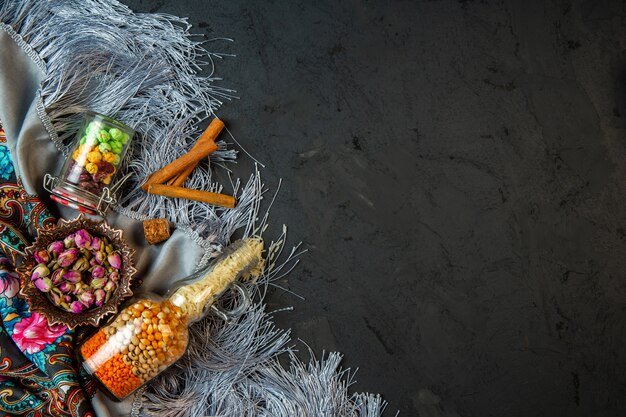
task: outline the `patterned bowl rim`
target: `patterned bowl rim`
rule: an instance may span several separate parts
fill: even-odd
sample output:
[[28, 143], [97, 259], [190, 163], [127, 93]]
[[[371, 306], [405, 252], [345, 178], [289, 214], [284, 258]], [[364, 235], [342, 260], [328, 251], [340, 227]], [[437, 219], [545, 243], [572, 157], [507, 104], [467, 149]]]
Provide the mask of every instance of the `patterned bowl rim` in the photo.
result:
[[[87, 325], [97, 326], [100, 320], [105, 316], [116, 313], [121, 302], [132, 295], [131, 284], [133, 278], [137, 271], [133, 262], [134, 249], [130, 248], [124, 240], [122, 230], [113, 228], [104, 220], [95, 220], [87, 218], [83, 213], [71, 220], [60, 219], [55, 227], [37, 230], [38, 234], [37, 238], [33, 244], [25, 249], [27, 255], [23, 264], [17, 268], [21, 283], [20, 294], [28, 300], [31, 312], [36, 312], [46, 317], [50, 324], [63, 324], [72, 329], [78, 326]], [[37, 264], [34, 258], [34, 253], [39, 250], [46, 249], [52, 241], [60, 240], [80, 229], [84, 229], [95, 235], [108, 237], [119, 252], [122, 259], [122, 266], [117, 288], [113, 292], [108, 302], [99, 307], [89, 309], [79, 313], [73, 313], [59, 308], [53, 304], [46, 294], [38, 290], [30, 279], [31, 271]]]

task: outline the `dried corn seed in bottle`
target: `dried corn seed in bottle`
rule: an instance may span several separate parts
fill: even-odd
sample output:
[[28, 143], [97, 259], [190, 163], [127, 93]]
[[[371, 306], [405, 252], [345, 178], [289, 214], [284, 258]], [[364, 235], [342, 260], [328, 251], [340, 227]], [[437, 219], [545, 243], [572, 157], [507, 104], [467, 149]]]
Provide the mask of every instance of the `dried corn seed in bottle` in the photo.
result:
[[128, 301], [117, 315], [82, 344], [79, 349], [79, 357], [83, 367], [113, 399], [122, 400], [171, 365], [183, 355], [187, 347], [189, 335], [188, 325], [208, 315], [210, 305], [238, 279], [261, 274], [263, 267], [262, 251], [264, 242], [259, 238], [249, 238], [234, 243], [207, 268], [183, 280], [163, 297], [153, 294], [137, 296]]

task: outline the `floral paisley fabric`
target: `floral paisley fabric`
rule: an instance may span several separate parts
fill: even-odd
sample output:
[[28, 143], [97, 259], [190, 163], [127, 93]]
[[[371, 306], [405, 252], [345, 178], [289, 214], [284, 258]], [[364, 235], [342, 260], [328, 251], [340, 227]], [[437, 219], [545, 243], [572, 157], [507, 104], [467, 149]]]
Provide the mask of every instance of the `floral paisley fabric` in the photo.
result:
[[25, 245], [24, 240], [34, 240], [38, 228], [49, 227], [57, 223], [41, 201], [25, 192], [15, 174], [3, 130], [0, 125], [0, 363], [0, 416], [18, 415], [31, 417], [48, 416], [74, 416], [87, 417], [94, 416], [87, 399], [93, 396], [95, 388], [85, 375], [79, 375], [76, 369], [72, 346], [78, 334], [63, 325], [50, 325], [46, 319], [35, 312], [30, 314], [27, 301], [19, 295], [20, 280], [14, 268], [15, 262]]

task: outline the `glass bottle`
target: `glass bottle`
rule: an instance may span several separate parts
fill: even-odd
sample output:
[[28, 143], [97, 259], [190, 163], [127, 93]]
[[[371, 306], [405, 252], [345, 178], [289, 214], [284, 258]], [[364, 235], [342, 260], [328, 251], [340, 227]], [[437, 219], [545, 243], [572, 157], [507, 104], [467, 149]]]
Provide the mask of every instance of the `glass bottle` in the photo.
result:
[[63, 167], [57, 182], [51, 192], [51, 198], [60, 203], [90, 214], [95, 214], [106, 188], [112, 186], [118, 176], [120, 166], [129, 147], [131, 140], [135, 134], [134, 130], [118, 121], [104, 115], [88, 111], [84, 115], [83, 122], [70, 149], [70, 154]]
[[[189, 337], [188, 326], [206, 316], [211, 309], [221, 317], [228, 320], [242, 314], [248, 308], [250, 301], [244, 288], [235, 283], [239, 278], [259, 275], [263, 268], [262, 250], [264, 242], [259, 238], [250, 238], [232, 243], [217, 260], [203, 270], [183, 280], [163, 297], [153, 294], [145, 294], [131, 298], [117, 315], [84, 342], [78, 350], [80, 364], [98, 383], [99, 387], [116, 400], [121, 400], [158, 375], [182, 356], [187, 347]], [[214, 304], [215, 300], [231, 287], [240, 292], [242, 301], [234, 310], [227, 311]]]

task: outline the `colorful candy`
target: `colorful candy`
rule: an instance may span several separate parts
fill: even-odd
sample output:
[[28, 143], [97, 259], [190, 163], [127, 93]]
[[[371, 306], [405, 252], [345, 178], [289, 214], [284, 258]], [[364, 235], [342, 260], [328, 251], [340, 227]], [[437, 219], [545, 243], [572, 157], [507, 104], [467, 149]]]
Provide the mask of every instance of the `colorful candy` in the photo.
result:
[[130, 139], [129, 134], [116, 127], [111, 127], [100, 121], [91, 121], [86, 127], [78, 148], [73, 152], [66, 180], [93, 194], [99, 194], [102, 189], [109, 184], [120, 163], [124, 147]]

